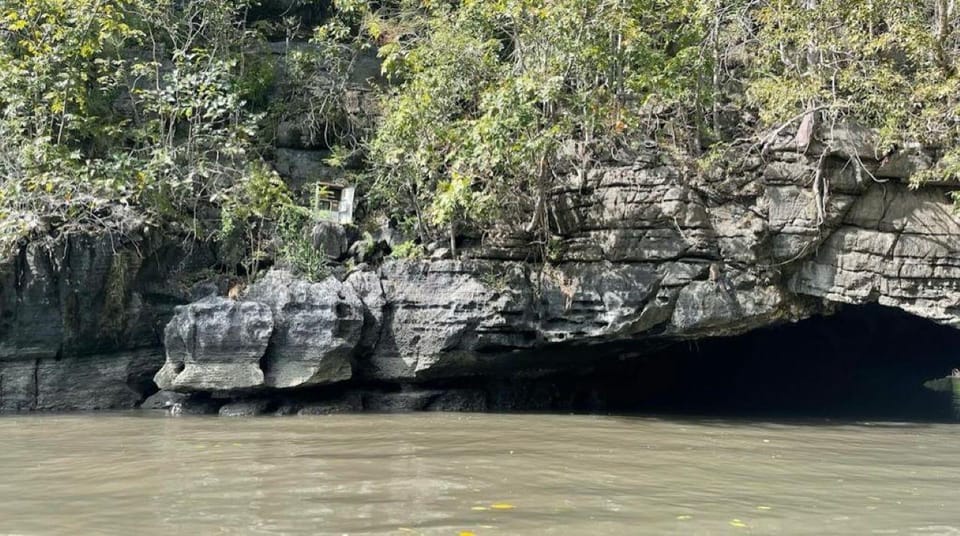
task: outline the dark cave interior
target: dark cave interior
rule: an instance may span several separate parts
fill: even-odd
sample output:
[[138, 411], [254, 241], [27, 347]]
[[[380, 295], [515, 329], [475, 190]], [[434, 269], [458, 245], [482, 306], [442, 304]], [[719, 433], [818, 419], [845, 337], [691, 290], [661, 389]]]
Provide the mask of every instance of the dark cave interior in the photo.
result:
[[900, 310], [876, 305], [842, 307], [836, 314], [752, 331], [742, 335], [678, 343], [634, 357], [624, 357], [631, 352], [627, 343], [585, 350], [612, 354], [592, 371], [553, 377], [549, 383], [554, 394], [555, 408], [591, 412], [759, 417], [918, 420], [953, 420], [948, 396], [925, 390], [923, 381], [947, 375], [953, 367], [960, 366], [960, 331], [911, 315]]

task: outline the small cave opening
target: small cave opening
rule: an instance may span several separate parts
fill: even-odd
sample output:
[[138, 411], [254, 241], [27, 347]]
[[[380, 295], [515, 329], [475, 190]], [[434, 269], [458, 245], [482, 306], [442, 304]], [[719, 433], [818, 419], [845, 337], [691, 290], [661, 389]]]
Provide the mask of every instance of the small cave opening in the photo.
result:
[[917, 420], [954, 420], [949, 395], [930, 391], [922, 385], [927, 380], [947, 376], [954, 367], [960, 367], [960, 330], [919, 318], [898, 309], [876, 305], [844, 306], [837, 313], [755, 330], [741, 335], [675, 343], [653, 350], [635, 351], [628, 342], [591, 349], [608, 355], [592, 371], [556, 376], [550, 380], [559, 399], [571, 410], [618, 413], [681, 414], [704, 416]]

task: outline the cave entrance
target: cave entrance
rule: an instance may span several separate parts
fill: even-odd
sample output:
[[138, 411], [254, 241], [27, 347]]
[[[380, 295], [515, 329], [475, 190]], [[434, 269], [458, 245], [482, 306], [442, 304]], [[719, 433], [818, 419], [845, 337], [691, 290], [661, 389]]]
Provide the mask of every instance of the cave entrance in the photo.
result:
[[[677, 343], [639, 357], [614, 359], [597, 368], [590, 376], [591, 389], [580, 390], [579, 403], [586, 406], [595, 402], [610, 412], [679, 413], [700, 415], [922, 420], [953, 420], [949, 398], [923, 388], [923, 381], [944, 376], [960, 364], [960, 330], [933, 323], [893, 308], [868, 305], [846, 306], [834, 315], [815, 317], [796, 323], [760, 329], [738, 336]], [[586, 378], [580, 377], [575, 383], [582, 387]]]

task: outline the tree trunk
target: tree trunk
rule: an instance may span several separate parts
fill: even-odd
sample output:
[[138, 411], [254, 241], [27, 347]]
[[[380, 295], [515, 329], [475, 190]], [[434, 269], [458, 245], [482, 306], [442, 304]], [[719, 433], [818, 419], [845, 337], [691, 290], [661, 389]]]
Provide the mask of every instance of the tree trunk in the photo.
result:
[[935, 37], [935, 51], [936, 61], [944, 76], [951, 76], [954, 72], [954, 67], [947, 49], [947, 42], [952, 31], [951, 19], [955, 10], [955, 0], [935, 0], [935, 21], [934, 25]]

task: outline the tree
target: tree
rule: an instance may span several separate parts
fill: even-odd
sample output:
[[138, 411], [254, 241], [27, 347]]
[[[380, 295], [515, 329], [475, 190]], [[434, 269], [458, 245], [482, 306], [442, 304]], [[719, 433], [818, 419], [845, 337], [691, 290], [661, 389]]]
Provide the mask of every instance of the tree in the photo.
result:
[[[131, 225], [165, 226], [188, 236], [239, 242], [237, 264], [255, 268], [271, 228], [294, 207], [285, 185], [259, 156], [265, 140], [259, 133], [264, 93], [268, 92], [274, 65], [263, 68], [263, 39], [245, 25], [247, 0], [0, 0], [0, 211], [0, 253], [7, 254], [15, 241], [32, 234], [108, 231], [129, 232]], [[288, 232], [286, 236], [303, 239], [303, 232]]]
[[764, 125], [776, 125], [796, 117], [800, 113], [816, 110], [827, 126], [849, 118], [878, 129], [882, 138], [881, 154], [896, 146], [918, 143], [944, 151], [943, 165], [936, 174], [956, 174], [957, 167], [958, 116], [958, 81], [955, 68], [960, 45], [956, 33], [957, 15], [953, 0], [872, 0], [868, 2], [852, 0], [825, 0], [797, 2], [793, 0], [765, 0], [751, 13], [757, 29], [743, 76], [747, 86], [748, 104], [759, 109]]
[[704, 87], [709, 59], [700, 54], [704, 22], [697, 2], [678, 0], [577, 0], [566, 2], [515, 0], [487, 2], [467, 1], [407, 12], [406, 17], [426, 22], [400, 24], [413, 32], [397, 32], [380, 48], [389, 73], [399, 84], [384, 99], [384, 118], [370, 145], [374, 195], [396, 212], [415, 215], [421, 237], [435, 236], [438, 227], [476, 226], [524, 230], [544, 245], [551, 231], [549, 199], [559, 177], [585, 176], [587, 170], [627, 144], [655, 131], [656, 119], [669, 115], [683, 117], [702, 116], [708, 96], [696, 89]]

